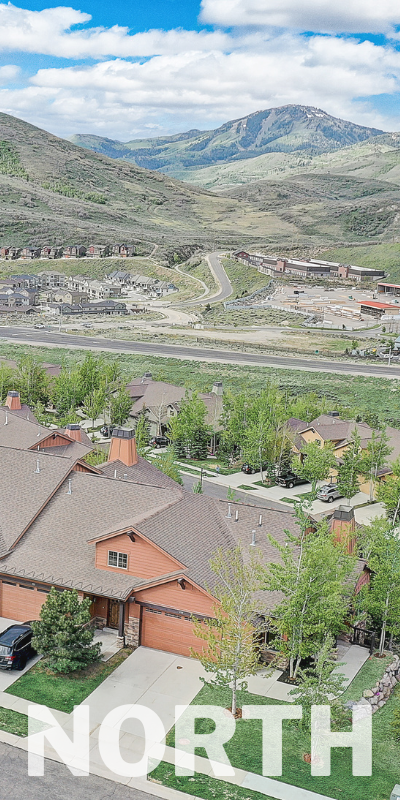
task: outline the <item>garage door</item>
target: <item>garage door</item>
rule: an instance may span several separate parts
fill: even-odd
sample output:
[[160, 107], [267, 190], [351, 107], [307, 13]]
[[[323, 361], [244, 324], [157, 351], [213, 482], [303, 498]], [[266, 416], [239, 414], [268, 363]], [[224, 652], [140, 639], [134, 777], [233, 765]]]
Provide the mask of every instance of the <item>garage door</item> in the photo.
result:
[[143, 610], [141, 640], [142, 646], [153, 648], [185, 656], [191, 656], [190, 649], [192, 646], [197, 651], [201, 650], [204, 643], [193, 634], [193, 623], [191, 619], [171, 612], [165, 612], [144, 607]]
[[47, 597], [48, 596], [46, 592], [39, 591], [21, 586], [3, 582], [0, 584], [1, 598], [1, 616], [23, 622], [33, 620], [39, 618], [41, 608]]

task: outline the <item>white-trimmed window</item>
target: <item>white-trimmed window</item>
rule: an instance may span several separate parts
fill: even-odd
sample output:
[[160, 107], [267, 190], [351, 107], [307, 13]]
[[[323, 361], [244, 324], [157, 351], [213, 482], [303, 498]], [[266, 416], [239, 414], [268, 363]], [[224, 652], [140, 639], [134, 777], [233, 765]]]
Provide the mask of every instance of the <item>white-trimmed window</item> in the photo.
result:
[[108, 551], [108, 566], [113, 567], [124, 569], [127, 569], [128, 565], [128, 555], [125, 553], [120, 553], [116, 551]]

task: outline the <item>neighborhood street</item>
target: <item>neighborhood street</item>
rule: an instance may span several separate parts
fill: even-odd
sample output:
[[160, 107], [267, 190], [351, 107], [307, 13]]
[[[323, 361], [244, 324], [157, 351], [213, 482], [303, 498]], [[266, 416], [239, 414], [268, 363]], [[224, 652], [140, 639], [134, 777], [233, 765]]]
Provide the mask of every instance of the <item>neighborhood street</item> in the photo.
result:
[[335, 360], [327, 360], [298, 357], [277, 356], [266, 354], [258, 354], [201, 347], [182, 346], [147, 342], [139, 342], [69, 334], [11, 326], [2, 326], [0, 330], [0, 340], [36, 346], [59, 347], [121, 353], [148, 355], [192, 361], [202, 361], [210, 363], [235, 364], [319, 372], [396, 379], [400, 379], [400, 366], [389, 366], [381, 363], [377, 364], [359, 363]]
[[[0, 743], [2, 798], [8, 797], [14, 800], [71, 800], [72, 796], [76, 800], [150, 800], [151, 796], [147, 793], [92, 775], [88, 777], [76, 777], [71, 774], [67, 767], [55, 761], [46, 759], [44, 778], [28, 776], [27, 753], [20, 749], [6, 744]], [[160, 795], [152, 795], [155, 800], [161, 800]]]

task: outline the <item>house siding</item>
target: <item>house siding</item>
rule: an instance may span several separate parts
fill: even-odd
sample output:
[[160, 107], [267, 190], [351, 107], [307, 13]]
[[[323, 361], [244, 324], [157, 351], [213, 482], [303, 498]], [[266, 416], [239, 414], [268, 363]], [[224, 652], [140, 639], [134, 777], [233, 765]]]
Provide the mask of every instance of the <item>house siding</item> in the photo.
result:
[[179, 570], [180, 566], [178, 562], [145, 540], [135, 533], [135, 542], [131, 542], [126, 533], [97, 543], [96, 546], [96, 567], [121, 574], [121, 569], [108, 566], [108, 551], [115, 551], [128, 554], [128, 569], [122, 571], [140, 578], [146, 578], [150, 579]]

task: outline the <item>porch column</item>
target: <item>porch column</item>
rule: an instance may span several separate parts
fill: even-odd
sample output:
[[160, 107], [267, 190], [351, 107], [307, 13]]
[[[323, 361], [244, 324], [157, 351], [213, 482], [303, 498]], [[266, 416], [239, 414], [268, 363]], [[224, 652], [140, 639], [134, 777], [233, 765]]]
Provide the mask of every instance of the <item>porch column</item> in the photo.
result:
[[117, 645], [121, 647], [125, 647], [125, 632], [124, 628], [125, 622], [125, 604], [122, 600], [119, 603], [119, 623], [118, 630]]

